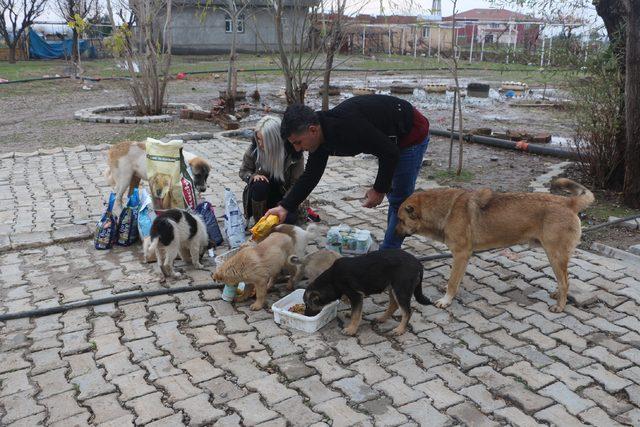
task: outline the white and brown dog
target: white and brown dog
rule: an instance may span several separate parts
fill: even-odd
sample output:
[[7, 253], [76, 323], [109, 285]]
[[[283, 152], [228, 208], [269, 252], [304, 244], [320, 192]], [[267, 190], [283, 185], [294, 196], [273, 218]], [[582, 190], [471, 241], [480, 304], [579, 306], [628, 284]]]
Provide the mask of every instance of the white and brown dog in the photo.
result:
[[199, 269], [203, 268], [200, 259], [208, 248], [209, 241], [205, 223], [199, 215], [192, 214], [185, 210], [175, 209], [170, 209], [165, 211], [153, 221], [150, 232], [151, 242], [147, 251], [156, 254], [157, 261], [163, 275], [161, 282], [165, 281], [167, 277], [179, 278], [180, 274], [174, 270], [173, 265], [178, 253], [185, 262], [190, 260], [194, 267]]
[[[104, 175], [108, 183], [113, 186], [116, 194], [115, 210], [123, 206], [123, 197], [131, 186], [136, 187], [140, 179], [147, 180], [146, 157], [146, 144], [143, 142], [127, 141], [122, 141], [111, 148], [108, 152], [108, 164], [106, 169]], [[183, 150], [184, 157], [192, 169], [195, 188], [199, 192], [205, 192], [207, 186], [206, 182], [211, 169], [210, 165], [206, 160], [187, 151]]]

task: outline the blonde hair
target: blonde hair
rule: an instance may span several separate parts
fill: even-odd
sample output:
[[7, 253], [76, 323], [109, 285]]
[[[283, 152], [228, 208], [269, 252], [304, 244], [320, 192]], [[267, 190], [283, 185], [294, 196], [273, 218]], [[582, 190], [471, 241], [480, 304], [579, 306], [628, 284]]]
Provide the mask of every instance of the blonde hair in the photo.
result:
[[285, 145], [280, 135], [281, 118], [273, 116], [265, 116], [258, 121], [255, 128], [255, 132], [261, 132], [264, 149], [262, 149], [258, 146], [256, 147], [257, 159], [257, 163], [264, 171], [269, 173], [272, 177], [284, 182], [284, 166], [286, 154], [285, 149]]

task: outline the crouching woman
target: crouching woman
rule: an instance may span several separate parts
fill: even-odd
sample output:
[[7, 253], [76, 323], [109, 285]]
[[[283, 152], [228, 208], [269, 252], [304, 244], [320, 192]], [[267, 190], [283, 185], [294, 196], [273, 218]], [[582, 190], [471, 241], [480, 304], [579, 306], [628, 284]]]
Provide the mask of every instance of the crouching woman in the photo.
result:
[[[240, 178], [247, 184], [243, 192], [243, 201], [245, 216], [248, 220], [252, 217], [256, 223], [267, 210], [278, 205], [285, 195], [304, 171], [304, 160], [302, 152], [296, 152], [289, 142], [283, 140], [280, 135], [281, 118], [270, 116], [265, 116], [255, 125], [252, 143], [243, 156], [243, 161], [239, 173]], [[286, 223], [295, 223], [297, 219], [296, 211], [287, 215]]]

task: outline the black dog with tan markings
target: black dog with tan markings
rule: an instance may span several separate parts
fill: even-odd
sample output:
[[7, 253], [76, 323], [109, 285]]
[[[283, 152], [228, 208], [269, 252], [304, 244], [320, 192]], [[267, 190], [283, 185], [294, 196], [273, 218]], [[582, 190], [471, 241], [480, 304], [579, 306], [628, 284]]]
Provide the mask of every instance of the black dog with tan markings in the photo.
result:
[[351, 303], [351, 323], [342, 331], [348, 335], [355, 335], [362, 317], [363, 296], [380, 293], [389, 288], [389, 305], [385, 313], [376, 320], [384, 323], [399, 307], [402, 314], [401, 323], [392, 331], [396, 335], [401, 335], [406, 331], [406, 327], [411, 315], [411, 295], [415, 296], [417, 302], [423, 305], [431, 304], [430, 300], [423, 295], [422, 290], [423, 266], [414, 256], [400, 249], [390, 249], [372, 252], [361, 256], [340, 258], [335, 261], [331, 267], [315, 279], [306, 289], [303, 298], [305, 305], [305, 316], [314, 316], [320, 312], [324, 306], [344, 296], [348, 297]]

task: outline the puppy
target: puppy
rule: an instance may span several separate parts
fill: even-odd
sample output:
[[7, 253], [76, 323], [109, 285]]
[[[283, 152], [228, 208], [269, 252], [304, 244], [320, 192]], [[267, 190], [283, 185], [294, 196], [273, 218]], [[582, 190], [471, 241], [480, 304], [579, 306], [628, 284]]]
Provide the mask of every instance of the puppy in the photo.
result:
[[[313, 224], [308, 225], [306, 230], [298, 226], [287, 224], [280, 224], [273, 228], [272, 233], [277, 232], [286, 234], [291, 237], [294, 244], [294, 249], [292, 254], [298, 259], [304, 258], [306, 254], [306, 248], [309, 243], [318, 237], [320, 229], [317, 225]], [[301, 266], [292, 261], [292, 260], [289, 256], [285, 265], [285, 270], [292, 273], [289, 279], [287, 289], [292, 290], [297, 283], [302, 277], [303, 272]]]
[[264, 307], [267, 291], [273, 284], [280, 271], [287, 266], [287, 259], [294, 252], [295, 246], [294, 240], [287, 233], [273, 232], [255, 246], [248, 246], [241, 249], [218, 268], [212, 276], [213, 280], [231, 285], [236, 285], [243, 281], [246, 286], [245, 291], [238, 301], [244, 301], [255, 289], [256, 301], [250, 306], [250, 310], [259, 310]]
[[425, 305], [431, 304], [430, 300], [423, 295], [422, 290], [423, 266], [414, 256], [400, 249], [390, 249], [371, 252], [367, 254], [351, 258], [347, 257], [337, 259], [330, 268], [318, 276], [305, 290], [303, 298], [305, 305], [305, 316], [314, 316], [322, 310], [323, 306], [346, 295], [351, 303], [351, 322], [342, 332], [348, 335], [355, 335], [362, 317], [363, 296], [380, 293], [389, 288], [389, 305], [385, 313], [376, 320], [383, 323], [400, 308], [402, 315], [401, 323], [392, 331], [396, 335], [402, 335], [406, 330], [407, 324], [411, 316], [410, 302], [412, 294], [418, 303]]
[[441, 308], [448, 307], [456, 295], [470, 257], [473, 252], [527, 243], [540, 244], [545, 250], [557, 280], [558, 290], [552, 294], [557, 303], [549, 309], [553, 312], [562, 312], [566, 304], [568, 289], [568, 262], [581, 237], [581, 224], [577, 213], [589, 206], [594, 200], [593, 194], [583, 186], [563, 177], [552, 183], [552, 189], [562, 189], [573, 193], [572, 197], [541, 193], [495, 193], [488, 189], [473, 191], [461, 189], [434, 189], [413, 194], [399, 207], [396, 234], [403, 236], [419, 234], [444, 242], [453, 255], [453, 265], [445, 296], [434, 304]]
[[[113, 146], [108, 152], [108, 164], [106, 169], [104, 175], [108, 183], [114, 187], [116, 194], [116, 207], [121, 207], [123, 202], [122, 198], [125, 194], [133, 181], [133, 186], [137, 186], [137, 182], [141, 179], [147, 180], [146, 159], [146, 146], [144, 142], [124, 141]], [[202, 192], [206, 191], [206, 183], [211, 167], [206, 160], [187, 151], [183, 150], [184, 157], [191, 167], [193, 174], [194, 184], [197, 191]]]
[[340, 254], [331, 250], [323, 249], [301, 258], [295, 255], [289, 256], [289, 263], [294, 264], [298, 266], [296, 274], [293, 280], [296, 284], [302, 277], [306, 277], [311, 284], [319, 275], [331, 267], [336, 260], [342, 256]]
[[179, 278], [180, 274], [174, 271], [173, 264], [179, 252], [182, 259], [186, 262], [190, 260], [194, 267], [199, 269], [203, 268], [199, 260], [208, 248], [209, 241], [204, 221], [197, 215], [192, 214], [185, 210], [171, 209], [165, 211], [154, 219], [150, 232], [151, 242], [148, 249], [149, 252], [155, 252], [158, 264], [163, 275], [162, 282], [166, 281], [166, 277]]

